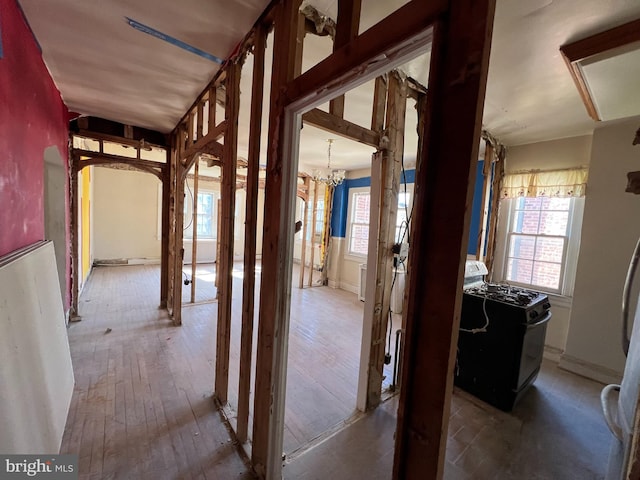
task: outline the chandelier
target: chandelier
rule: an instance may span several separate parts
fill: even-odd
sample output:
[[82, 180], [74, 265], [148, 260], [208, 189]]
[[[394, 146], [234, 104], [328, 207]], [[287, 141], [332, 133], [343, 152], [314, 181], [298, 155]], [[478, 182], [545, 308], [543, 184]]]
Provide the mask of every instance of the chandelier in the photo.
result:
[[313, 180], [333, 187], [342, 184], [345, 178], [345, 169], [333, 170], [331, 168], [331, 149], [334, 139], [328, 139], [328, 153], [327, 151], [328, 159], [327, 169], [315, 169], [313, 172]]

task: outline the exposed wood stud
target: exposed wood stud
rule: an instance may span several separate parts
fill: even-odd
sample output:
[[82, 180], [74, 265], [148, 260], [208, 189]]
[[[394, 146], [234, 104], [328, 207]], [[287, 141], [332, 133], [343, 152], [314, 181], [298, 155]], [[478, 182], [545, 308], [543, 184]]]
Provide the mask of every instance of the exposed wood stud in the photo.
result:
[[184, 188], [185, 182], [183, 178], [183, 167], [180, 162], [176, 162], [175, 176], [176, 188], [175, 186], [176, 195], [174, 215], [175, 215], [175, 227], [174, 276], [173, 280], [174, 288], [172, 315], [174, 325], [178, 326], [182, 324], [181, 316], [182, 312], [182, 296], [183, 274], [184, 250], [183, 237], [184, 215]]
[[176, 174], [178, 150], [178, 135], [175, 131], [171, 136], [172, 147], [169, 156], [170, 166], [168, 171], [169, 181], [169, 240], [168, 245], [169, 249], [168, 258], [168, 273], [167, 310], [173, 316], [173, 302], [175, 290], [175, 284], [174, 279], [176, 250], [175, 235], [176, 217], [175, 219], [176, 193]]
[[493, 275], [493, 266], [497, 235], [496, 237], [499, 208], [500, 194], [505, 171], [504, 172], [505, 160], [505, 151], [504, 147], [498, 147], [494, 169], [492, 188], [492, 198], [491, 211], [489, 215], [489, 224], [487, 246], [487, 253], [485, 259], [485, 263], [489, 273], [489, 278], [492, 279]]
[[195, 131], [194, 133], [195, 127], [194, 123], [195, 121], [195, 112], [191, 112], [188, 118], [187, 127], [187, 137], [186, 144], [187, 148], [191, 146], [191, 145], [195, 143]]
[[216, 275], [215, 279], [216, 295], [217, 300], [220, 295], [220, 271], [221, 269], [220, 264], [221, 252], [222, 230], [222, 203], [221, 199], [218, 199], [216, 205], [217, 230], [216, 253]]
[[254, 54], [249, 135], [248, 156], [248, 164], [246, 186], [246, 205], [245, 226], [242, 322], [240, 352], [237, 421], [236, 435], [241, 444], [248, 440], [248, 428], [250, 397], [254, 319], [257, 221], [258, 221], [258, 198], [260, 163], [260, 146], [263, 98], [264, 92], [265, 53], [267, 30], [263, 25], [257, 29], [254, 44]]
[[476, 260], [483, 261], [485, 256], [484, 254], [487, 237], [487, 233], [488, 227], [487, 222], [489, 214], [489, 200], [491, 196], [491, 175], [494, 153], [494, 149], [490, 142], [485, 140], [485, 156], [483, 164], [483, 181], [481, 206], [480, 230], [478, 233], [478, 239], [476, 255]]
[[234, 248], [234, 220], [236, 188], [238, 121], [240, 98], [240, 85], [241, 63], [237, 62], [229, 65], [227, 70], [226, 85], [225, 120], [227, 127], [225, 134], [222, 185], [221, 191], [222, 209], [222, 234], [220, 256], [217, 260], [219, 279], [218, 323], [216, 345], [216, 368], [214, 394], [217, 400], [223, 405], [228, 402], [228, 391], [232, 302], [232, 296]]
[[319, 182], [314, 182], [314, 189], [312, 213], [311, 222], [310, 262], [309, 267], [308, 282], [308, 286], [312, 286], [313, 280], [314, 263], [315, 255], [315, 242], [316, 228], [317, 210], [318, 204], [319, 186]]
[[167, 308], [169, 277], [169, 259], [170, 215], [170, 201], [171, 163], [171, 147], [166, 150], [166, 162], [167, 168], [163, 171], [162, 184], [162, 208], [161, 247], [161, 274], [160, 297], [160, 308]]
[[203, 137], [204, 113], [204, 102], [200, 101], [198, 104], [197, 109], [197, 117], [196, 140], [198, 140]]
[[[252, 439], [252, 465], [259, 477], [274, 480], [282, 477], [282, 456], [284, 413], [285, 380], [290, 302], [292, 257], [294, 233], [294, 201], [296, 194], [296, 166], [283, 163], [283, 153], [288, 146], [282, 140], [287, 129], [283, 122], [285, 105], [284, 86], [295, 77], [295, 50], [298, 28], [300, 0], [285, 0], [274, 7], [275, 17], [274, 52], [278, 52], [273, 59], [267, 156], [267, 173], [265, 189], [265, 205], [270, 205], [265, 211], [263, 241], [262, 268], [256, 364], [253, 432]], [[296, 137], [288, 142], [299, 141]]]
[[375, 79], [374, 96], [372, 116], [371, 130], [378, 133], [382, 131], [384, 127], [385, 110], [387, 98], [387, 80], [384, 76], [380, 76]]
[[209, 88], [208, 99], [208, 106], [209, 110], [208, 123], [208, 131], [207, 135], [215, 129], [216, 125], [216, 105], [217, 87], [212, 86]]
[[199, 161], [196, 161], [194, 168], [194, 182], [192, 204], [192, 248], [191, 271], [191, 303], [195, 303], [196, 291], [196, 282], [197, 278], [196, 274], [197, 264], [197, 245], [198, 237], [197, 233], [198, 205], [199, 172]]
[[[223, 146], [216, 141], [222, 138], [227, 130], [227, 126], [226, 121], [222, 121], [219, 125], [212, 127], [207, 134], [185, 149], [181, 154], [180, 159], [191, 158], [198, 153], [202, 153], [205, 149], [209, 148], [214, 155], [222, 157], [223, 153]], [[184, 165], [189, 169], [191, 165]]]
[[[358, 35], [360, 22], [361, 4], [361, 0], [338, 0], [338, 13], [336, 23], [336, 34], [334, 39], [333, 50], [334, 52], [348, 43]], [[345, 98], [344, 94], [330, 100], [330, 113], [340, 118], [344, 118]]]
[[307, 199], [305, 200], [304, 207], [302, 232], [301, 253], [300, 267], [299, 278], [299, 288], [304, 288], [304, 278], [306, 259], [307, 240], [307, 236], [309, 217], [309, 202], [311, 197], [310, 192], [310, 177], [305, 177], [304, 184], [306, 188], [307, 194]]
[[378, 149], [380, 141], [380, 136], [378, 132], [365, 128], [319, 109], [315, 108], [303, 114], [303, 122], [309, 124], [326, 131], [343, 137], [372, 147]]
[[70, 319], [79, 318], [79, 312], [78, 308], [79, 300], [79, 274], [80, 262], [78, 257], [79, 253], [79, 244], [78, 217], [79, 213], [78, 194], [78, 168], [79, 156], [73, 151], [70, 160], [71, 165], [70, 182], [69, 186], [70, 190], [70, 200], [71, 214], [70, 219], [71, 241], [71, 270], [72, 276], [71, 280], [72, 284], [71, 307]]
[[381, 402], [381, 397], [388, 318], [390, 307], [391, 290], [393, 271], [393, 258], [392, 247], [395, 241], [395, 231], [397, 214], [398, 196], [403, 157], [406, 103], [406, 83], [397, 72], [391, 72], [389, 76], [388, 97], [385, 128], [389, 140], [388, 149], [382, 150], [380, 169], [380, 181], [378, 185], [380, 189], [380, 210], [376, 213], [376, 206], [372, 205], [372, 215], [378, 213], [378, 217], [371, 216], [378, 225], [377, 238], [370, 239], [369, 250], [374, 256], [375, 265], [368, 262], [368, 276], [370, 266], [376, 274], [369, 277], [375, 279], [371, 285], [373, 292], [373, 309], [368, 312], [373, 315], [371, 339], [368, 367], [368, 383], [366, 409], [374, 408]]
[[463, 268], [467, 245], [475, 168], [477, 159], [495, 4], [495, 0], [450, 0], [448, 13], [435, 27], [432, 47], [425, 129], [421, 133], [424, 137], [424, 148], [419, 154], [416, 175], [416, 190], [411, 237], [413, 246], [409, 253], [410, 276], [407, 306], [407, 319], [397, 423], [393, 478], [442, 478], [443, 474], [462, 295]]

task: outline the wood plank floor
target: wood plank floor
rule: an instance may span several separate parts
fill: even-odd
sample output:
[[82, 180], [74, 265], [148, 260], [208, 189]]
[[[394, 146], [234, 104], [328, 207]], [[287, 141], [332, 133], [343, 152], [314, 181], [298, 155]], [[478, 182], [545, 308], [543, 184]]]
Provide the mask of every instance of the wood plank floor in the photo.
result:
[[212, 402], [214, 334], [211, 334], [211, 318], [192, 308], [186, 316], [187, 327], [173, 327], [166, 314], [157, 308], [159, 293], [159, 268], [150, 266], [95, 268], [82, 296], [79, 310], [84, 320], [69, 327], [69, 334], [76, 384], [62, 445], [61, 453], [79, 453], [80, 479], [248, 479], [253, 478], [231, 441], [228, 432]]
[[[84, 321], [71, 325], [68, 332], [77, 382], [63, 440], [62, 453], [79, 453], [82, 479], [252, 479], [211, 400], [214, 372], [216, 303], [184, 307], [182, 327], [173, 327], [165, 312], [158, 310], [159, 274], [158, 266], [96, 267], [81, 297], [80, 310]], [[354, 418], [363, 304], [353, 294], [324, 287], [293, 289], [284, 451], [289, 454], [285, 471], [286, 479], [390, 479], [397, 400], [393, 398], [372, 414]], [[454, 393], [448, 443], [446, 479], [602, 479], [611, 438], [601, 417], [598, 400], [600, 385], [560, 370], [546, 361], [534, 388], [512, 414], [502, 413], [462, 392]], [[230, 403], [233, 408], [237, 403], [239, 329], [242, 272], [237, 265], [234, 275], [232, 338], [230, 373]], [[210, 289], [203, 280], [198, 288]]]
[[[532, 388], [511, 413], [500, 411], [459, 389], [454, 389], [449, 427], [444, 479], [449, 480], [599, 480], [604, 478], [612, 436], [604, 423], [599, 403], [599, 393], [603, 385], [559, 369], [555, 363], [545, 360], [540, 375]], [[393, 397], [376, 410], [285, 465], [283, 477], [287, 480], [310, 480], [330, 478], [334, 480], [387, 480], [391, 478], [396, 420], [397, 397]]]

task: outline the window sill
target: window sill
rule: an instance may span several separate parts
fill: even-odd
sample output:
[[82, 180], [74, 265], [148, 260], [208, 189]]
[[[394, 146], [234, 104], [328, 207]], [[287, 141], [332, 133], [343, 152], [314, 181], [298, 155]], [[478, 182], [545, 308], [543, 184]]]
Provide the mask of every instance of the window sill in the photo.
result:
[[549, 299], [552, 306], [570, 309], [572, 307], [573, 297], [558, 294], [550, 293], [546, 293]]

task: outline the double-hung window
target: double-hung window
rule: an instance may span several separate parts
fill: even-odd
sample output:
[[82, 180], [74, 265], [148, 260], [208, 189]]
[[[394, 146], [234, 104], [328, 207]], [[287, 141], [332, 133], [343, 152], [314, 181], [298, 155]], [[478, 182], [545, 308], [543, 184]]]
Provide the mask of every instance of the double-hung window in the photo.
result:
[[504, 279], [508, 282], [531, 287], [537, 289], [560, 294], [566, 292], [565, 277], [568, 252], [571, 248], [572, 235], [572, 222], [577, 199], [572, 197], [520, 197], [509, 200], [509, 216], [504, 268]]
[[370, 193], [367, 188], [367, 191], [357, 191], [352, 193], [351, 198], [351, 206], [349, 240], [348, 254], [366, 256], [368, 251], [369, 226], [370, 216]]
[[[348, 240], [348, 247], [347, 252], [349, 255], [366, 256], [368, 252], [370, 212], [370, 191], [368, 187], [362, 188], [353, 188], [350, 194], [349, 207]], [[412, 187], [398, 193], [398, 205], [395, 229], [395, 241], [399, 243], [402, 242], [408, 242], [408, 232], [412, 206]]]
[[[197, 213], [195, 221], [196, 232], [199, 239], [212, 239], [216, 237], [216, 231], [217, 225], [215, 211], [215, 204], [218, 197], [218, 193], [208, 192], [199, 192], [197, 196]], [[192, 202], [189, 201], [185, 203], [185, 224], [187, 225], [184, 232], [184, 236], [187, 240], [193, 238], [193, 209]]]

